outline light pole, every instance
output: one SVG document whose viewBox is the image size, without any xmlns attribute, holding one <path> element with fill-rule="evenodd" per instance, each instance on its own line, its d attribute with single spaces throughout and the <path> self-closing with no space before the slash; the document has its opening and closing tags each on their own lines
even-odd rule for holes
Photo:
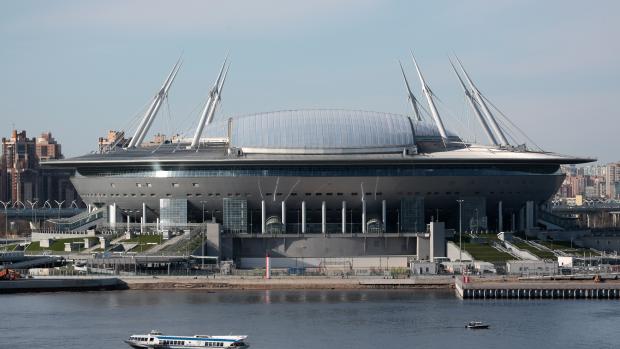
<svg viewBox="0 0 620 349">
<path fill-rule="evenodd" d="M 457 201 L 459 204 L 459 262 L 462 263 L 462 204 L 464 200 L 462 199 L 458 199 Z"/>
<path fill-rule="evenodd" d="M 11 201 L 3 202 L 5 201 L 0 201 L 0 203 L 4 206 L 5 216 L 5 241 L 8 234 L 8 219 L 7 208 L 11 203 Z"/>
<path fill-rule="evenodd" d="M 60 202 L 55 200 L 54 200 L 55 202 L 58 206 L 58 217 L 57 217 L 59 220 L 60 216 L 60 212 L 62 204 L 65 202 L 64 200 Z"/>
<path fill-rule="evenodd" d="M 205 205 L 208 201 L 200 201 L 202 205 L 202 215 L 201 244 L 201 270 L 205 271 L 204 270 L 204 234 L 205 214 Z"/>
<path fill-rule="evenodd" d="M 46 219 L 46 212 L 50 209 L 52 208 L 50 203 L 49 200 L 46 200 L 43 205 L 43 208 L 45 208 L 44 213 L 44 223 Z"/>
<path fill-rule="evenodd" d="M 36 200 L 33 202 L 32 202 L 28 200 L 27 199 L 27 203 L 31 206 L 31 216 L 34 224 L 34 221 L 36 221 L 36 213 L 34 209 L 35 207 L 38 202 L 38 200 Z"/>
</svg>

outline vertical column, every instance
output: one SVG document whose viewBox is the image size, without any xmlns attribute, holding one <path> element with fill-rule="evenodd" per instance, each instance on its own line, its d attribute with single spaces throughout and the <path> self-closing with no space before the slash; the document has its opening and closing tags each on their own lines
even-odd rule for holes
<svg viewBox="0 0 620 349">
<path fill-rule="evenodd" d="M 127 213 L 127 230 L 129 233 L 130 229 L 130 213 Z"/>
<path fill-rule="evenodd" d="M 263 233 L 263 235 L 266 231 L 266 205 L 264 200 L 261 200 L 261 233 Z"/>
<path fill-rule="evenodd" d="M 387 228 L 387 205 L 386 200 L 382 200 L 382 228 L 384 233 L 386 232 Z"/>
<path fill-rule="evenodd" d="M 503 202 L 501 201 L 499 201 L 498 208 L 498 233 L 503 231 Z"/>
<path fill-rule="evenodd" d="M 326 229 L 326 202 L 324 201 L 322 202 L 321 211 L 321 232 L 324 234 L 326 234 L 327 230 Z"/>
<path fill-rule="evenodd" d="M 512 230 L 510 231 L 515 232 L 516 230 L 516 216 L 514 212 L 513 211 L 511 218 L 512 216 L 511 221 L 511 226 Z"/>
<path fill-rule="evenodd" d="M 301 210 L 302 210 L 301 215 L 301 221 L 302 219 L 301 226 L 301 232 L 304 233 L 306 232 L 306 202 L 304 201 L 302 201 L 301 205 L 302 203 Z"/>
<path fill-rule="evenodd" d="M 109 223 L 112 229 L 115 229 L 116 227 L 116 220 L 117 216 L 116 209 L 116 203 L 112 203 L 114 204 L 109 205 L 109 209 L 108 214 L 109 214 L 108 219 L 109 219 Z"/>
<path fill-rule="evenodd" d="M 156 218 L 156 231 L 159 231 L 160 229 L 160 218 Z"/>
<path fill-rule="evenodd" d="M 282 201 L 281 204 L 281 222 L 283 226 L 283 232 L 286 233 L 286 205 L 285 201 Z"/>
<path fill-rule="evenodd" d="M 142 217 L 144 218 L 142 218 L 145 224 L 146 224 L 147 220 L 146 215 L 146 205 L 143 201 L 142 206 Z"/>
<path fill-rule="evenodd" d="M 342 201 L 342 211 L 341 215 L 342 223 L 342 232 L 343 234 L 346 233 L 346 201 Z"/>
<path fill-rule="evenodd" d="M 143 201 L 142 206 L 142 210 L 141 227 L 141 233 L 144 233 L 146 222 L 146 205 Z"/>
<path fill-rule="evenodd" d="M 366 233 L 366 202 L 364 198 L 362 200 L 362 233 Z"/>
</svg>

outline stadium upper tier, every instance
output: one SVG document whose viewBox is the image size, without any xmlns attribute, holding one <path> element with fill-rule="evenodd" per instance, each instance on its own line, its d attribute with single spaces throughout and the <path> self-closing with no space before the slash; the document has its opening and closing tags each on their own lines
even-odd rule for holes
<svg viewBox="0 0 620 349">
<path fill-rule="evenodd" d="M 294 110 L 255 114 L 226 118 L 208 125 L 199 147 L 195 149 L 188 149 L 189 141 L 134 148 L 121 148 L 105 153 L 97 153 L 52 162 L 56 166 L 76 166 L 102 164 L 111 164 L 127 166 L 161 164 L 236 162 L 306 161 L 317 162 L 361 162 L 384 161 L 423 163 L 535 163 L 564 164 L 588 162 L 592 159 L 578 158 L 559 154 L 463 143 L 453 132 L 448 131 L 451 142 L 445 147 L 435 125 L 422 121 L 416 121 L 405 115 L 386 113 L 350 110 L 313 109 L 309 110 Z M 416 148 L 414 154 L 407 151 Z"/>
</svg>

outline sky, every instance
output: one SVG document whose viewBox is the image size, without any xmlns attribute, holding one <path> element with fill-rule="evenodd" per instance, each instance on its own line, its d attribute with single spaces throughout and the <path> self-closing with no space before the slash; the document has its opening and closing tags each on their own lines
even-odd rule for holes
<svg viewBox="0 0 620 349">
<path fill-rule="evenodd" d="M 241 114 L 298 108 L 344 108 L 410 114 L 398 61 L 402 61 L 416 95 L 423 99 L 409 53 L 414 52 L 429 86 L 440 100 L 439 110 L 447 126 L 470 140 L 486 142 L 466 103 L 465 97 L 450 67 L 449 55 L 457 54 L 482 92 L 532 140 L 544 150 L 574 155 L 596 157 L 602 163 L 620 160 L 620 116 L 618 105 L 620 98 L 620 1 L 476 1 L 274 0 L 252 1 L 158 1 L 30 1 L 4 2 L 0 14 L 0 135 L 8 137 L 12 128 L 26 131 L 32 137 L 49 130 L 61 144 L 66 157 L 80 155 L 97 149 L 97 139 L 113 129 L 131 129 L 179 56 L 183 56 L 183 66 L 150 132 L 192 134 L 200 111 L 225 55 L 230 54 L 231 66 L 215 120 Z"/>
</svg>

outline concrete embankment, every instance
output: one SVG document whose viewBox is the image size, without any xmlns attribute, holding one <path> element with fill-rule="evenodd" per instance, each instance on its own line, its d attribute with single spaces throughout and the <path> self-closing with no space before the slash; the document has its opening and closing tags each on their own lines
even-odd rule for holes
<svg viewBox="0 0 620 349">
<path fill-rule="evenodd" d="M 127 289 L 127 285 L 121 280 L 117 278 L 96 278 L 86 277 L 64 278 L 43 277 L 39 278 L 34 278 L 0 281 L 0 293 L 42 292 L 73 291 L 90 291 L 113 290 L 118 290 Z"/>
<path fill-rule="evenodd" d="M 359 278 L 346 278 L 342 279 L 336 278 L 310 277 L 293 277 L 266 279 L 255 277 L 218 277 L 214 278 L 200 277 L 122 277 L 129 289 L 136 290 L 202 289 L 209 290 L 283 290 L 360 289 L 449 289 L 455 280 L 450 277 L 419 278 L 403 279 Z"/>
<path fill-rule="evenodd" d="M 464 282 L 459 278 L 455 284 L 455 290 L 458 297 L 465 299 L 620 299 L 620 281 L 616 280 L 608 280 L 604 282 L 596 282 L 592 280 L 542 280 L 530 279 L 532 280 L 487 281 L 477 280 L 469 282 Z"/>
</svg>

